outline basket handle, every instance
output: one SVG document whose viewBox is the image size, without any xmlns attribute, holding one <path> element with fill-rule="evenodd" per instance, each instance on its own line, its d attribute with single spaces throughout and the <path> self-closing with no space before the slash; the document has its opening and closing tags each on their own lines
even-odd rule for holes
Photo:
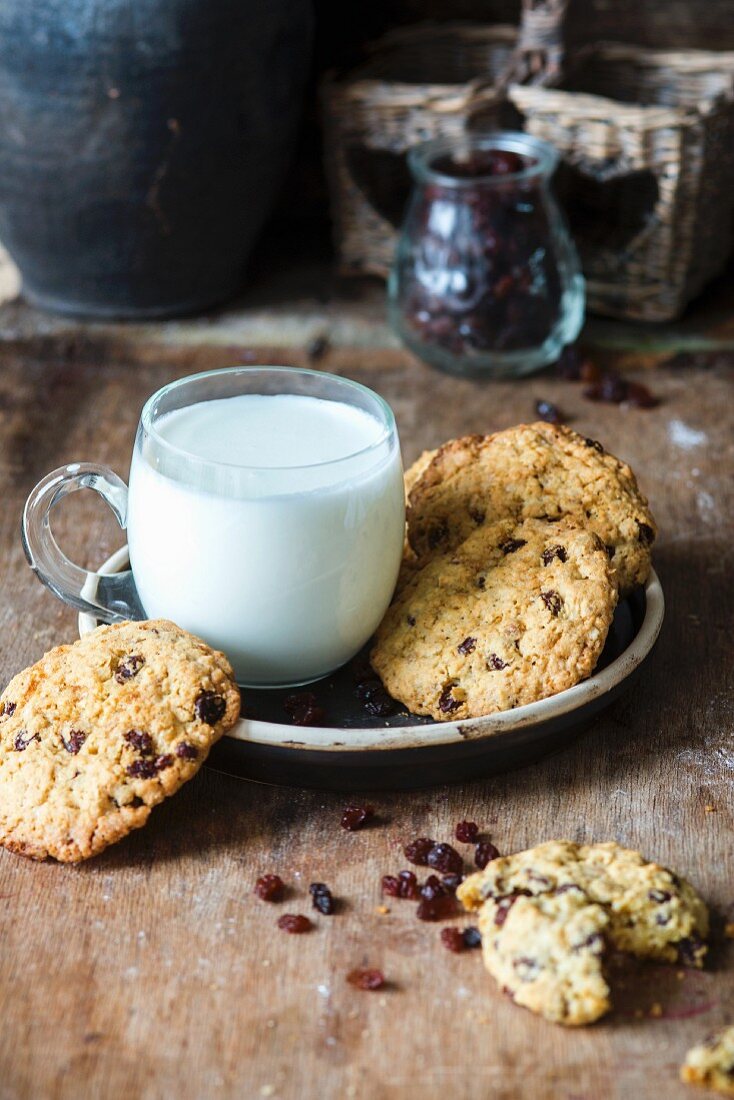
<svg viewBox="0 0 734 1100">
<path fill-rule="evenodd" d="M 562 74 L 564 52 L 563 31 L 569 0 L 522 0 L 522 11 L 518 39 L 503 69 L 496 78 L 486 75 L 471 81 L 466 88 L 467 100 L 467 127 L 475 115 L 504 100 L 510 84 L 529 84 L 541 86 L 557 83 Z"/>
</svg>

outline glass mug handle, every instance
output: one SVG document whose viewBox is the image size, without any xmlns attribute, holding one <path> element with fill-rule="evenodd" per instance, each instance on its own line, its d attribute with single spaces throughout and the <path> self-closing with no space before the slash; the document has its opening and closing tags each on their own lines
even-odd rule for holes
<svg viewBox="0 0 734 1100">
<path fill-rule="evenodd" d="M 128 491 L 126 484 L 108 467 L 92 463 L 74 463 L 51 472 L 34 487 L 25 504 L 22 520 L 22 537 L 25 553 L 31 567 L 42 582 L 63 602 L 106 623 L 146 617 L 137 595 L 131 570 L 104 575 L 85 570 L 68 559 L 56 542 L 50 527 L 50 511 L 67 495 L 81 489 L 92 489 L 106 501 L 123 530 L 126 526 Z"/>
</svg>

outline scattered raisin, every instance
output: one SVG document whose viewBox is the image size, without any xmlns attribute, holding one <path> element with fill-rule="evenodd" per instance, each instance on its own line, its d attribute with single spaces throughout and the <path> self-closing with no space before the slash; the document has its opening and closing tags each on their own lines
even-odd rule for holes
<svg viewBox="0 0 734 1100">
<path fill-rule="evenodd" d="M 565 548 L 559 544 L 555 546 L 546 548 L 542 554 L 542 560 L 544 565 L 547 566 L 556 558 L 562 563 L 567 563 L 567 552 Z"/>
<path fill-rule="evenodd" d="M 656 407 L 660 404 L 659 399 L 643 384 L 630 381 L 627 385 L 627 395 L 626 399 L 629 405 L 643 409 L 648 409 Z"/>
<path fill-rule="evenodd" d="M 283 703 L 284 709 L 295 726 L 311 726 L 316 725 L 324 719 L 324 710 L 318 703 L 316 696 L 311 692 L 302 692 L 287 696 Z"/>
<path fill-rule="evenodd" d="M 211 726 L 215 725 L 224 715 L 226 711 L 226 701 L 221 695 L 209 690 L 202 690 L 197 697 L 194 704 L 195 713 L 198 719 Z"/>
<path fill-rule="evenodd" d="M 497 654 L 491 652 L 485 666 L 490 670 L 496 670 L 498 671 L 508 667 L 508 662 L 504 662 Z"/>
<path fill-rule="evenodd" d="M 384 974 L 378 969 L 372 968 L 356 968 L 347 974 L 347 981 L 354 986 L 359 989 L 367 991 L 373 991 L 382 988 L 385 984 Z"/>
<path fill-rule="evenodd" d="M 456 890 L 463 880 L 463 874 L 459 873 L 450 873 L 446 874 L 443 874 L 441 880 L 442 884 L 448 892 L 455 894 Z"/>
<path fill-rule="evenodd" d="M 153 741 L 150 735 L 142 731 L 135 729 L 130 729 L 123 735 L 123 739 L 140 753 L 146 756 L 153 755 L 155 750 Z"/>
<path fill-rule="evenodd" d="M 476 845 L 474 861 L 476 866 L 480 869 L 484 869 L 490 861 L 499 857 L 499 851 L 494 844 L 488 841 L 481 841 Z"/>
<path fill-rule="evenodd" d="M 137 675 L 140 670 L 145 663 L 145 658 L 140 655 L 131 654 L 125 657 L 118 663 L 117 668 L 114 674 L 114 679 L 121 684 Z"/>
<path fill-rule="evenodd" d="M 179 742 L 176 747 L 176 754 L 180 759 L 189 760 L 197 759 L 198 755 L 198 751 L 195 746 L 187 742 Z"/>
<path fill-rule="evenodd" d="M 446 873 L 455 873 L 460 874 L 463 869 L 463 861 L 461 856 L 451 845 L 444 843 L 438 843 L 431 848 L 427 855 L 426 860 L 427 865 L 438 871 Z"/>
<path fill-rule="evenodd" d="M 454 685 L 447 685 L 442 691 L 438 701 L 439 710 L 443 713 L 451 713 L 461 707 L 461 701 L 455 699 L 452 694 L 452 689 Z"/>
<path fill-rule="evenodd" d="M 468 926 L 463 931 L 463 937 L 465 946 L 469 949 L 477 948 L 481 946 L 481 935 L 478 928 L 474 926 Z"/>
<path fill-rule="evenodd" d="M 309 891 L 311 895 L 313 907 L 318 911 L 324 915 L 332 915 L 335 910 L 335 903 L 330 889 L 323 883 L 312 883 L 309 887 Z"/>
<path fill-rule="evenodd" d="M 87 738 L 87 733 L 77 730 L 71 730 L 67 740 L 61 734 L 61 740 L 66 751 L 73 755 L 77 755 Z"/>
<path fill-rule="evenodd" d="M 416 912 L 417 919 L 425 921 L 438 921 L 454 916 L 456 912 L 456 902 L 454 896 L 449 893 L 444 893 L 429 897 L 423 897 L 419 903 Z"/>
<path fill-rule="evenodd" d="M 455 834 L 457 840 L 464 843 L 476 843 L 480 829 L 476 823 L 468 821 L 461 821 L 456 825 Z"/>
<path fill-rule="evenodd" d="M 356 831 L 362 828 L 369 821 L 374 817 L 375 811 L 374 806 L 367 804 L 350 804 L 343 809 L 341 820 L 341 824 L 342 828 L 348 831 Z"/>
<path fill-rule="evenodd" d="M 271 902 L 279 902 L 283 900 L 285 893 L 285 886 L 281 877 L 275 874 L 267 874 L 257 879 L 255 884 L 254 891 L 257 897 L 264 901 Z"/>
<path fill-rule="evenodd" d="M 509 539 L 500 544 L 499 548 L 505 556 L 517 551 L 527 543 L 527 540 L 521 539 Z"/>
<path fill-rule="evenodd" d="M 395 701 L 389 696 L 379 679 L 374 678 L 360 683 L 355 692 L 367 714 L 373 717 L 386 717 L 394 713 L 396 706 Z"/>
<path fill-rule="evenodd" d="M 405 846 L 403 850 L 404 854 L 408 861 L 416 865 L 423 866 L 427 864 L 427 858 L 428 854 L 436 844 L 432 839 L 422 837 L 414 840 Z"/>
<path fill-rule="evenodd" d="M 457 953 L 463 952 L 465 948 L 464 938 L 461 930 L 454 927 L 448 927 L 441 930 L 440 937 L 442 944 L 450 951 Z"/>
<path fill-rule="evenodd" d="M 551 613 L 553 617 L 557 617 L 561 611 L 562 605 L 562 600 L 559 594 L 554 590 L 548 590 L 540 593 L 540 597 L 547 608 Z"/>
<path fill-rule="evenodd" d="M 16 709 L 17 705 L 15 702 L 7 701 L 2 704 L 0 708 L 0 717 L 5 716 L 12 716 Z"/>
<path fill-rule="evenodd" d="M 308 917 L 302 915 L 290 914 L 284 914 L 277 920 L 277 927 L 291 934 L 301 934 L 310 930 L 313 924 Z"/>
<path fill-rule="evenodd" d="M 544 400 L 538 400 L 535 404 L 535 411 L 537 415 L 542 421 L 553 424 L 562 424 L 565 418 L 562 412 L 554 403 Z"/>
<path fill-rule="evenodd" d="M 14 751 L 24 751 L 32 741 L 36 740 L 40 742 L 40 737 L 38 733 L 29 736 L 27 730 L 21 730 L 16 736 L 14 740 Z"/>
<path fill-rule="evenodd" d="M 446 896 L 449 892 L 443 883 L 437 876 L 432 874 L 428 876 L 425 882 L 420 889 L 420 894 L 422 898 L 432 900 L 438 897 Z"/>
<path fill-rule="evenodd" d="M 417 878 L 414 873 L 408 870 L 399 871 L 398 879 L 399 887 L 399 897 L 406 899 L 417 899 L 420 895 L 420 890 Z"/>
<path fill-rule="evenodd" d="M 466 637 L 457 647 L 457 652 L 462 655 L 467 655 L 474 651 L 476 647 L 476 638 L 472 637 Z"/>
</svg>

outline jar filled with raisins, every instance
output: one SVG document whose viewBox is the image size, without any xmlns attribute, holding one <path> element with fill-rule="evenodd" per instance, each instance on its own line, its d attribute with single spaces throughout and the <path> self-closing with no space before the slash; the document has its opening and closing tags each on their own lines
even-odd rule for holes
<svg viewBox="0 0 734 1100">
<path fill-rule="evenodd" d="M 389 306 L 392 325 L 406 345 L 426 362 L 453 373 L 501 377 L 522 376 L 557 360 L 562 348 L 576 339 L 584 319 L 584 283 L 576 251 L 550 185 L 559 156 L 550 144 L 521 132 L 500 132 L 483 136 L 433 140 L 412 148 L 408 157 L 414 184 L 389 281 Z"/>
</svg>

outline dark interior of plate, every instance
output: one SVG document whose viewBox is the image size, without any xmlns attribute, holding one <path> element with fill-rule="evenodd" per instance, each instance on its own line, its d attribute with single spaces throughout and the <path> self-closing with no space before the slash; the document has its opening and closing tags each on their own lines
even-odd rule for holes
<svg viewBox="0 0 734 1100">
<path fill-rule="evenodd" d="M 249 719 L 281 725 L 292 723 L 292 713 L 299 707 L 318 707 L 316 725 L 338 731 L 384 729 L 391 747 L 340 750 L 338 734 L 326 748 L 298 744 L 305 728 L 292 724 L 293 738 L 277 744 L 225 736 L 212 750 L 208 762 L 213 768 L 260 782 L 346 791 L 413 788 L 468 780 L 529 764 L 568 745 L 594 716 L 625 690 L 639 671 L 642 661 L 610 688 L 569 711 L 483 735 L 476 729 L 460 739 L 438 744 L 421 743 L 421 729 L 425 726 L 436 727 L 432 720 L 411 715 L 394 703 L 390 715 L 370 714 L 369 674 L 365 651 L 334 675 L 297 692 L 247 689 L 243 690 L 243 715 Z M 619 604 L 596 673 L 622 655 L 636 636 L 645 617 L 646 598 L 644 589 L 638 589 Z M 388 736 L 393 728 L 403 731 L 400 744 Z M 314 699 L 303 698 L 308 692 Z"/>
</svg>

